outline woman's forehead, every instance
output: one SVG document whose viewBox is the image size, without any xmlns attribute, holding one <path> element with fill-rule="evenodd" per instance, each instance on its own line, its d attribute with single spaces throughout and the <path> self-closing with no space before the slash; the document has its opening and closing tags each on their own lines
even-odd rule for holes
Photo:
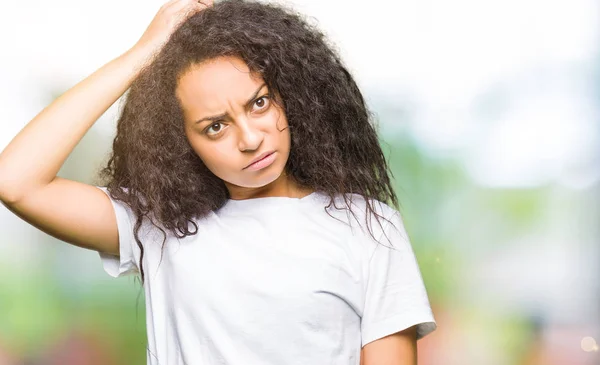
<svg viewBox="0 0 600 365">
<path fill-rule="evenodd" d="M 195 111 L 209 114 L 214 113 L 222 113 L 224 109 L 232 105 L 244 105 L 248 100 L 264 82 L 261 76 L 251 72 L 249 68 L 241 59 L 234 57 L 220 57 L 193 66 L 180 77 L 177 89 L 177 96 L 186 110 L 191 112 Z"/>
</svg>

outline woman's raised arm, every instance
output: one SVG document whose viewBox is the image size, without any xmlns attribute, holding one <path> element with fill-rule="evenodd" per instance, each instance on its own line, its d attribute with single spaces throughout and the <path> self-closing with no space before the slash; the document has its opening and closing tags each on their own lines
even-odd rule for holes
<svg viewBox="0 0 600 365">
<path fill-rule="evenodd" d="M 0 200 L 13 212 L 30 223 L 48 233 L 69 243 L 107 253 L 118 254 L 118 237 L 116 219 L 109 199 L 103 192 L 92 186 L 60 178 L 56 175 L 68 156 L 95 122 L 129 87 L 145 63 L 149 62 L 179 25 L 192 14 L 207 6 L 193 0 L 172 0 L 162 6 L 138 42 L 128 51 L 105 65 L 67 91 L 43 110 L 24 127 L 0 154 Z"/>
</svg>

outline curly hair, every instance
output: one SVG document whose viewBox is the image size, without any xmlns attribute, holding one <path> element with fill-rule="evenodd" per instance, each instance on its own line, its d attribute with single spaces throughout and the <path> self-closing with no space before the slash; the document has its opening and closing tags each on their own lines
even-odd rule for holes
<svg viewBox="0 0 600 365">
<path fill-rule="evenodd" d="M 133 235 L 142 252 L 139 264 L 143 285 L 144 273 L 142 266 L 143 248 L 138 235 L 145 217 L 164 234 L 163 249 L 168 231 L 179 238 L 197 234 L 197 220 L 224 205 L 229 197 L 225 184 L 208 169 L 192 149 L 185 135 L 182 109 L 175 92 L 179 78 L 195 64 L 222 56 L 234 56 L 243 60 L 252 72 L 262 77 L 269 89 L 281 97 L 291 133 L 290 155 L 285 168 L 287 174 L 299 184 L 329 196 L 331 207 L 336 196 L 342 193 L 347 209 L 351 211 L 352 196 L 360 195 L 367 201 L 366 212 L 381 217 L 373 207 L 373 199 L 398 207 L 398 203 L 390 178 L 391 172 L 380 147 L 373 118 L 355 81 L 323 34 L 294 11 L 278 5 L 238 0 L 226 0 L 195 14 L 180 26 L 150 64 L 141 71 L 128 92 L 118 120 L 117 131 L 109 161 L 100 174 L 106 181 L 111 197 L 128 205 L 137 216 Z"/>
</svg>

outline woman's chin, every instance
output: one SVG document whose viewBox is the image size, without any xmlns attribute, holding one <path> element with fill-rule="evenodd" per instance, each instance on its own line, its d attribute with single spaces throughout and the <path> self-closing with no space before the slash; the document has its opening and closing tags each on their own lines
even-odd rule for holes
<svg viewBox="0 0 600 365">
<path fill-rule="evenodd" d="M 283 178 L 282 171 L 277 172 L 271 172 L 263 174 L 258 174 L 250 178 L 241 179 L 234 182 L 226 182 L 226 185 L 238 187 L 238 188 L 253 189 L 264 188 L 271 184 L 276 184 L 279 178 Z"/>
</svg>

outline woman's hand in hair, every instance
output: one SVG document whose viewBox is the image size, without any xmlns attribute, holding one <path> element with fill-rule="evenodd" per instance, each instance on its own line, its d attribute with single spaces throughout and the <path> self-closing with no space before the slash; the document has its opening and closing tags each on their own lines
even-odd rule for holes
<svg viewBox="0 0 600 365">
<path fill-rule="evenodd" d="M 208 7 L 213 5 L 213 0 L 170 0 L 161 7 L 141 37 L 132 49 L 138 49 L 148 53 L 152 56 L 159 52 L 162 47 L 167 41 L 173 32 L 186 20 L 194 14 Z"/>
</svg>

